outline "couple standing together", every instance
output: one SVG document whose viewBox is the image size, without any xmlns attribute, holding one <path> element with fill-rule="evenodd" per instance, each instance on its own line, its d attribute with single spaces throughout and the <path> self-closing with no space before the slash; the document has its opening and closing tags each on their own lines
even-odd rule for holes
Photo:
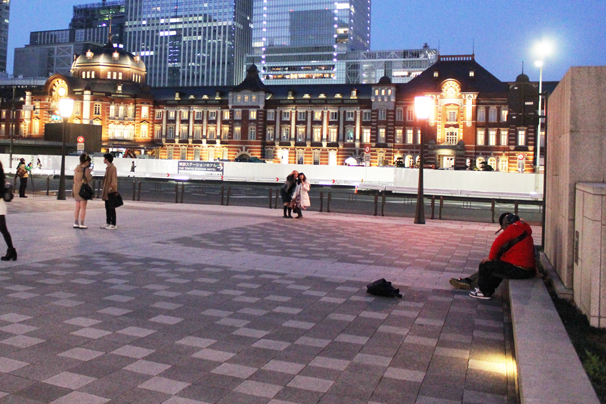
<svg viewBox="0 0 606 404">
<path fill-rule="evenodd" d="M 74 181 L 72 193 L 75 200 L 74 223 L 73 228 L 85 229 L 89 228 L 84 223 L 86 215 L 87 200 L 80 196 L 80 190 L 83 184 L 92 184 L 93 179 L 91 169 L 91 157 L 85 153 L 80 156 L 80 163 L 74 171 Z M 113 162 L 113 155 L 108 153 L 103 155 L 106 166 L 106 172 L 103 178 L 102 193 L 102 198 L 105 202 L 106 216 L 106 225 L 100 227 L 103 229 L 112 230 L 117 230 L 116 221 L 116 209 L 109 202 L 109 194 L 116 192 L 118 187 L 117 174 L 117 170 Z"/>
<path fill-rule="evenodd" d="M 293 211 L 298 214 L 297 219 L 303 218 L 302 211 L 310 207 L 310 199 L 308 193 L 310 190 L 310 185 L 304 173 L 300 173 L 294 170 L 291 174 L 287 176 L 286 180 L 281 189 L 281 197 L 284 204 L 284 208 L 283 218 L 293 218 L 292 213 Z"/>
</svg>

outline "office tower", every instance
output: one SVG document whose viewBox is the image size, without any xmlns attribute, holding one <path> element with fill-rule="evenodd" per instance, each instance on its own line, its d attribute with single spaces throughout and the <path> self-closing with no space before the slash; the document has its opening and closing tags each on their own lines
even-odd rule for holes
<svg viewBox="0 0 606 404">
<path fill-rule="evenodd" d="M 10 11 L 10 0 L 2 0 L 0 7 L 0 72 L 6 72 L 7 57 L 8 45 L 9 23 Z"/>
<path fill-rule="evenodd" d="M 209 0 L 205 1 L 183 0 L 126 0 L 126 49 L 141 56 L 148 70 L 147 83 L 153 87 L 236 85 L 243 80 L 245 72 L 244 60 L 246 54 L 250 52 L 252 43 L 252 22 L 253 0 Z"/>
<path fill-rule="evenodd" d="M 253 40 L 253 46 L 257 54 L 263 54 L 269 47 L 309 47 L 319 47 L 337 52 L 352 51 L 362 51 L 370 49 L 370 18 L 371 4 L 370 0 L 348 0 L 344 1 L 326 0 L 255 0 Z"/>
<path fill-rule="evenodd" d="M 68 29 L 45 31 L 30 32 L 30 43 L 24 47 L 15 49 L 13 73 L 15 76 L 34 77 L 46 77 L 54 73 L 69 74 L 75 55 L 80 55 L 89 50 L 104 46 L 108 41 L 111 20 L 111 31 L 114 44 L 121 44 L 123 40 L 123 33 L 125 17 L 124 10 L 124 0 L 116 0 L 90 4 L 79 5 L 73 7 L 73 17 Z"/>
</svg>

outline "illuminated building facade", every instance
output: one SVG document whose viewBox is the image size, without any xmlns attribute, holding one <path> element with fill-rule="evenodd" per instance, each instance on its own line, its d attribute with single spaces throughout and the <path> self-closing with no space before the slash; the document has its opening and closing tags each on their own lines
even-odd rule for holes
<svg viewBox="0 0 606 404">
<path fill-rule="evenodd" d="M 139 55 L 145 63 L 149 71 L 148 82 L 152 87 L 181 87 L 234 85 L 243 80 L 245 68 L 244 63 L 245 55 L 250 52 L 252 41 L 252 22 L 253 0 L 219 0 L 197 1 L 167 0 L 126 0 L 126 49 Z"/>
<path fill-rule="evenodd" d="M 25 92 L 25 104 L 36 106 L 34 111 L 17 107 L 20 114 L 17 140 L 43 138 L 45 124 L 50 123 L 50 113 L 62 92 L 76 100 L 75 111 L 69 122 L 79 124 L 102 125 L 102 151 L 135 151 L 163 159 L 208 161 L 259 158 L 275 163 L 327 165 L 341 165 L 352 157 L 360 163 L 376 166 L 390 165 L 400 157 L 406 167 L 416 166 L 420 157 L 420 126 L 414 114 L 414 97 L 420 95 L 432 97 L 433 105 L 425 138 L 425 156 L 427 164 L 442 169 L 463 169 L 480 166 L 483 161 L 499 172 L 529 172 L 533 170 L 538 92 L 526 75 L 520 75 L 514 84 L 501 82 L 476 62 L 474 56 L 440 56 L 436 63 L 408 83 L 394 83 L 386 76 L 374 84 L 291 85 L 266 86 L 260 79 L 257 65 L 251 65 L 244 80 L 237 86 L 150 88 L 146 85 L 145 66 L 138 57 L 108 45 L 101 53 L 81 55 L 74 63 L 71 77 L 56 75 L 50 78 L 42 90 Z M 5 116 L 11 104 L 6 102 L 1 105 L 0 140 L 7 137 Z"/>
</svg>

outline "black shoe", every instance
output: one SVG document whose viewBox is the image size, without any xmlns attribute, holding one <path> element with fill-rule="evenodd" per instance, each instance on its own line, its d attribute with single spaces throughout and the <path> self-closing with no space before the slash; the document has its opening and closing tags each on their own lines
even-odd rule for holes
<svg viewBox="0 0 606 404">
<path fill-rule="evenodd" d="M 24 195 L 22 196 L 18 196 L 21 198 L 28 198 L 28 197 Z"/>
<path fill-rule="evenodd" d="M 9 248 L 8 250 L 7 248 L 7 253 L 5 256 L 1 257 L 0 256 L 0 260 L 4 261 L 8 261 L 11 260 L 16 261 L 17 259 L 17 253 L 15 248 Z"/>
<path fill-rule="evenodd" d="M 449 282 L 454 288 L 465 290 L 471 290 L 471 281 L 467 278 L 451 278 Z"/>
</svg>

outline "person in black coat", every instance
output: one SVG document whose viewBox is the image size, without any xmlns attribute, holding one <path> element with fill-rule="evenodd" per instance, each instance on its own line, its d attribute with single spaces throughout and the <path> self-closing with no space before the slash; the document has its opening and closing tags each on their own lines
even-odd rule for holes
<svg viewBox="0 0 606 404">
<path fill-rule="evenodd" d="M 298 177 L 298 173 L 295 169 L 291 174 L 287 176 L 286 181 L 283 185 L 280 192 L 282 200 L 284 204 L 283 211 L 283 218 L 293 218 L 291 204 L 293 195 Z"/>
</svg>

